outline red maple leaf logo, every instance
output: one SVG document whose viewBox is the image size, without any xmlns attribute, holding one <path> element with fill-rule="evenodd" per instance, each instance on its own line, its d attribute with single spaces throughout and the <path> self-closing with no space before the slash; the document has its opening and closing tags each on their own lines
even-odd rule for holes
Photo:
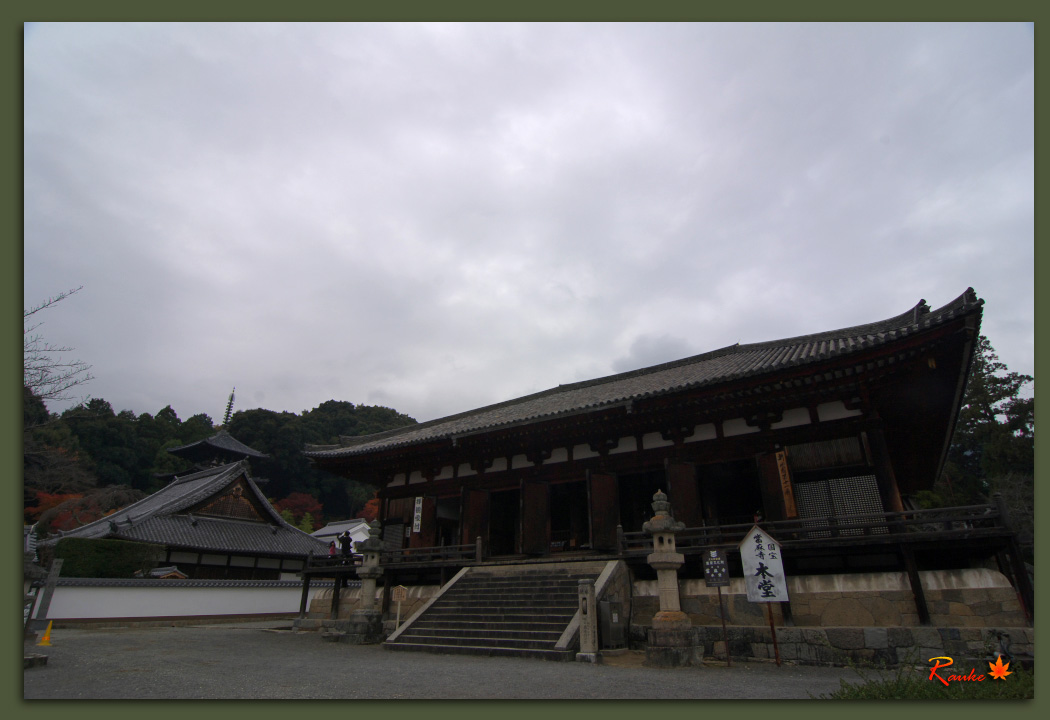
<svg viewBox="0 0 1050 720">
<path fill-rule="evenodd" d="M 989 665 L 991 670 L 990 674 L 992 678 L 999 680 L 1005 680 L 1006 675 L 1012 674 L 1012 672 L 1008 671 L 1009 663 L 1002 663 L 1002 656 L 999 656 L 994 664 L 989 661 Z"/>
</svg>

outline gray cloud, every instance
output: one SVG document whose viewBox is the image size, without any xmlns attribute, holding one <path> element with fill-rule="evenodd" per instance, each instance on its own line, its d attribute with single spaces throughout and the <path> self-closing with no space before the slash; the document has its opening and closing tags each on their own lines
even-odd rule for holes
<svg viewBox="0 0 1050 720">
<path fill-rule="evenodd" d="M 814 332 L 889 317 L 924 299 L 939 306 L 972 285 L 987 302 L 984 330 L 1011 369 L 1033 372 L 1034 146 L 1033 28 L 1020 24 L 657 24 L 429 25 L 41 24 L 25 39 L 24 299 L 27 306 L 70 286 L 86 289 L 49 313 L 42 331 L 94 366 L 90 393 L 122 409 L 153 413 L 170 402 L 183 418 L 201 411 L 220 418 L 230 386 L 238 386 L 238 405 L 299 412 L 331 399 L 385 404 L 424 420 L 566 383 L 725 346 Z"/>
</svg>

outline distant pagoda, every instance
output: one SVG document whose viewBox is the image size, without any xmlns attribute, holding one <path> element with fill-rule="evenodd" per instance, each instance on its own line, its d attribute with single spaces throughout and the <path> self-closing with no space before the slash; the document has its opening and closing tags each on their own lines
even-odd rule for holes
<svg viewBox="0 0 1050 720">
<path fill-rule="evenodd" d="M 207 438 L 188 444 L 168 449 L 169 453 L 189 461 L 200 467 L 207 467 L 236 462 L 246 459 L 268 459 L 269 455 L 258 451 L 246 445 L 235 438 L 225 429 L 220 429 L 217 433 Z"/>
</svg>

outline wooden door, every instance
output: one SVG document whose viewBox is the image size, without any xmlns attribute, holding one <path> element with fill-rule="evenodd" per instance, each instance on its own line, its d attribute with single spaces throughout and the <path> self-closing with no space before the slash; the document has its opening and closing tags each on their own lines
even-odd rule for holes
<svg viewBox="0 0 1050 720">
<path fill-rule="evenodd" d="M 606 550 L 617 549 L 617 536 L 616 529 L 620 521 L 619 500 L 617 477 L 611 473 L 592 470 L 589 474 L 590 515 L 591 527 L 590 539 L 592 548 Z"/>
<path fill-rule="evenodd" d="M 547 554 L 549 550 L 549 488 L 546 482 L 526 479 L 522 481 L 521 492 L 521 551 L 526 554 L 541 555 Z"/>
</svg>

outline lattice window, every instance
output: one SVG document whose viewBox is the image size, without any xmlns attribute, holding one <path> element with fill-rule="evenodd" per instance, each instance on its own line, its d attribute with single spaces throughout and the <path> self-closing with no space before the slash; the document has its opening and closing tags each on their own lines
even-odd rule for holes
<svg viewBox="0 0 1050 720">
<path fill-rule="evenodd" d="M 863 528 L 849 529 L 850 524 L 871 524 L 874 518 L 855 520 L 844 520 L 842 516 L 857 515 L 879 515 L 884 513 L 874 474 L 796 483 L 794 489 L 799 515 L 805 526 L 813 527 L 825 525 L 828 517 L 835 517 L 843 536 L 864 534 Z M 810 537 L 831 537 L 830 531 L 813 532 Z M 872 533 L 886 533 L 887 527 L 872 528 Z"/>
<path fill-rule="evenodd" d="M 383 526 L 382 533 L 382 543 L 383 551 L 388 552 L 395 552 L 402 549 L 404 542 L 404 533 L 405 523 L 388 523 Z"/>
</svg>

